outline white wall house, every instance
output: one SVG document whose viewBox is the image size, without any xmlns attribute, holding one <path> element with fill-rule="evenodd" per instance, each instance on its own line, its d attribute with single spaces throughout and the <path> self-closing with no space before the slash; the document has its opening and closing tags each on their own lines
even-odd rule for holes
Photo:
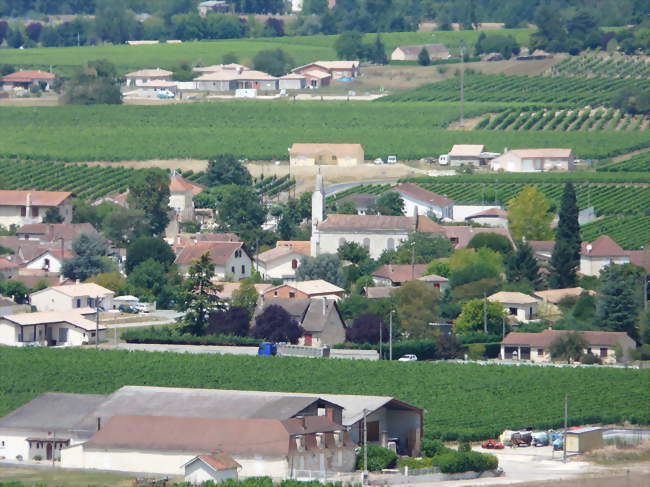
<svg viewBox="0 0 650 487">
<path fill-rule="evenodd" d="M 171 81 L 172 72 L 164 69 L 157 68 L 155 69 L 145 69 L 125 74 L 126 82 L 128 86 L 141 86 L 152 81 Z"/>
<path fill-rule="evenodd" d="M 31 270 L 41 270 L 49 273 L 60 274 L 63 262 L 61 251 L 53 249 L 45 249 L 42 253 L 25 264 L 23 268 Z M 75 255 L 72 252 L 64 251 L 63 258 L 66 259 L 71 258 Z"/>
<path fill-rule="evenodd" d="M 39 311 L 68 311 L 83 308 L 94 308 L 98 306 L 106 310 L 114 309 L 113 299 L 114 297 L 114 292 L 96 284 L 92 283 L 79 283 L 77 284 L 49 287 L 31 294 L 30 299 L 31 304 Z M 99 303 L 96 302 L 99 297 Z"/>
<path fill-rule="evenodd" d="M 538 300 L 531 296 L 518 292 L 510 292 L 500 291 L 488 297 L 488 301 L 500 303 L 503 307 L 505 312 L 519 321 L 524 322 L 533 320 L 538 306 Z"/>
<path fill-rule="evenodd" d="M 66 223 L 72 221 L 72 193 L 68 192 L 40 191 L 32 191 L 0 190 L 0 225 L 8 228 L 12 225 L 20 226 L 33 223 L 40 223 L 45 215 L 47 210 L 52 207 L 57 208 Z"/>
<path fill-rule="evenodd" d="M 26 346 L 30 345 L 51 346 L 78 346 L 90 343 L 95 343 L 97 327 L 99 331 L 99 341 L 104 341 L 106 328 L 101 324 L 98 328 L 96 323 L 87 319 L 75 312 L 34 312 L 0 316 L 0 344 L 12 346 Z"/>
<path fill-rule="evenodd" d="M 439 219 L 453 219 L 453 215 L 454 201 L 443 196 L 424 189 L 417 185 L 412 183 L 404 183 L 394 188 L 394 189 L 402 198 L 404 202 L 404 214 L 407 216 L 414 216 L 421 215 L 425 216 L 432 215 Z"/>
<path fill-rule="evenodd" d="M 241 465 L 234 461 L 231 456 L 225 453 L 213 453 L 206 455 L 200 455 L 192 459 L 184 465 L 185 473 L 184 479 L 186 483 L 195 484 L 202 484 L 209 481 L 216 483 L 229 479 L 237 480 L 238 476 L 238 470 L 242 469 Z"/>
<path fill-rule="evenodd" d="M 178 266 L 180 273 L 186 277 L 189 273 L 189 269 L 194 261 L 200 258 L 203 253 L 208 252 L 210 259 L 215 265 L 215 279 L 223 280 L 228 276 L 237 281 L 245 278 L 251 275 L 253 263 L 251 258 L 243 247 L 243 243 L 239 242 L 217 242 L 213 241 L 209 242 L 202 241 L 194 244 L 176 248 L 176 258 L 175 262 Z"/>
<path fill-rule="evenodd" d="M 274 248 L 256 255 L 255 264 L 257 269 L 265 280 L 274 279 L 280 279 L 286 282 L 291 282 L 295 281 L 296 272 L 300 264 L 301 259 L 308 255 L 310 242 L 298 242 L 305 245 L 295 246 L 289 245 L 278 245 Z"/>
<path fill-rule="evenodd" d="M 579 272 L 586 276 L 598 276 L 603 269 L 611 264 L 626 264 L 630 263 L 630 257 L 629 252 L 624 250 L 612 239 L 609 236 L 603 235 L 597 239 L 590 243 L 583 241 L 580 256 L 580 267 Z"/>
<path fill-rule="evenodd" d="M 501 170 L 507 172 L 536 172 L 559 171 L 569 171 L 574 169 L 574 157 L 571 149 L 520 149 L 516 150 L 510 150 L 495 158 L 489 163 L 492 170 L 497 171 Z"/>
</svg>

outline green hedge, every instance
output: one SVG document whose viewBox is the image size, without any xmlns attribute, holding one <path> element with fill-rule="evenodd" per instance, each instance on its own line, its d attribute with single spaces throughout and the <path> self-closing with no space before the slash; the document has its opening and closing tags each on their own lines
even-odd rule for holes
<svg viewBox="0 0 650 487">
<path fill-rule="evenodd" d="M 253 338 L 230 335 L 215 335 L 197 336 L 189 334 L 178 334 L 171 326 L 165 327 L 152 327 L 128 330 L 122 334 L 121 338 L 128 343 L 170 344 L 205 345 L 246 346 L 258 346 L 261 340 Z"/>
<path fill-rule="evenodd" d="M 488 470 L 495 470 L 498 466 L 498 460 L 494 455 L 471 451 L 467 452 L 461 452 L 452 450 L 433 459 L 438 465 L 442 473 L 458 473 L 470 471 L 481 472 Z"/>
</svg>

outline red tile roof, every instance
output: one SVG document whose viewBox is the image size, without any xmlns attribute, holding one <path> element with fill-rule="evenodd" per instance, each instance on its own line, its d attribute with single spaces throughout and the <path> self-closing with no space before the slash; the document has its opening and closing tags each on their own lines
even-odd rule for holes
<svg viewBox="0 0 650 487">
<path fill-rule="evenodd" d="M 305 255 L 310 256 L 311 254 L 311 243 L 309 240 L 305 241 L 292 241 L 290 240 L 286 241 L 280 240 L 276 242 L 276 247 L 289 247 L 296 251 Z"/>
<path fill-rule="evenodd" d="M 442 195 L 437 194 L 427 190 L 413 183 L 404 183 L 394 188 L 394 190 L 418 200 L 424 202 L 433 204 L 439 207 L 445 207 L 454 203 L 454 200 L 448 198 Z"/>
<path fill-rule="evenodd" d="M 7 259 L 2 257 L 0 257 L 0 270 L 5 270 L 17 268 L 20 266 L 18 264 Z"/>
<path fill-rule="evenodd" d="M 65 243 L 71 243 L 77 237 L 83 234 L 94 236 L 99 236 L 99 234 L 92 224 L 88 223 L 60 223 L 54 224 L 43 223 L 25 224 L 16 231 L 17 236 L 24 235 L 35 235 L 43 241 L 52 242 L 62 237 Z"/>
<path fill-rule="evenodd" d="M 203 186 L 200 185 L 187 180 L 180 175 L 176 174 L 171 176 L 169 188 L 170 192 L 181 192 L 190 191 L 193 195 L 197 195 L 203 191 Z"/>
<path fill-rule="evenodd" d="M 10 74 L 3 77 L 3 81 L 6 82 L 30 83 L 36 80 L 51 80 L 55 78 L 55 75 L 51 73 L 37 70 L 22 70 Z"/>
<path fill-rule="evenodd" d="M 193 260 L 199 259 L 203 253 L 208 252 L 212 262 L 218 265 L 225 265 L 234 252 L 242 247 L 244 243 L 238 242 L 198 242 L 198 243 L 180 248 L 175 261 L 178 264 L 191 264 Z"/>
<path fill-rule="evenodd" d="M 409 264 L 399 265 L 391 264 L 383 265 L 372 273 L 372 277 L 384 278 L 390 280 L 394 283 L 401 283 L 412 280 L 413 274 L 413 267 Z M 414 267 L 414 272 L 415 280 L 426 275 L 427 264 L 416 264 Z"/>
<path fill-rule="evenodd" d="M 629 253 L 624 250 L 612 239 L 606 235 L 602 235 L 590 243 L 582 241 L 581 252 L 582 256 L 597 257 L 627 256 Z"/>
<path fill-rule="evenodd" d="M 539 241 L 531 240 L 527 242 L 528 244 L 534 252 L 545 252 L 551 253 L 553 250 L 555 242 L 553 240 L 543 241 Z"/>
<path fill-rule="evenodd" d="M 214 453 L 207 455 L 200 455 L 196 458 L 202 461 L 216 471 L 241 468 L 241 465 L 234 460 L 229 454 L 221 452 L 222 453 Z"/>
<path fill-rule="evenodd" d="M 548 347 L 553 341 L 569 332 L 569 330 L 551 330 L 547 329 L 539 333 L 531 333 L 511 332 L 500 342 L 504 345 L 521 345 L 535 347 Z M 579 331 L 589 346 L 614 346 L 623 338 L 628 337 L 626 333 L 622 332 L 584 331 Z"/>
<path fill-rule="evenodd" d="M 72 193 L 68 192 L 52 191 L 34 191 L 4 190 L 0 190 L 0 206 L 25 206 L 27 201 L 28 196 L 30 196 L 32 206 L 59 206 L 63 201 L 72 196 Z"/>
<path fill-rule="evenodd" d="M 629 258 L 631 263 L 640 267 L 645 268 L 646 272 L 650 274 L 650 245 L 645 250 L 635 251 L 628 251 Z"/>
<path fill-rule="evenodd" d="M 412 217 L 400 216 L 370 215 L 354 215 L 332 214 L 327 216 L 325 220 L 318 225 L 319 230 L 396 230 L 408 232 L 416 230 L 416 219 Z"/>
</svg>

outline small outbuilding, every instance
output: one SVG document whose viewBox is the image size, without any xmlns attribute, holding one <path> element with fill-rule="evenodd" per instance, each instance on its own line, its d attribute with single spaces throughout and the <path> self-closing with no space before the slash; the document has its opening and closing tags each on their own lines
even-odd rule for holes
<svg viewBox="0 0 650 487">
<path fill-rule="evenodd" d="M 238 463 L 227 453 L 220 452 L 196 456 L 184 465 L 185 474 L 184 477 L 185 482 L 192 484 L 202 484 L 209 481 L 217 483 L 230 479 L 234 480 L 238 480 L 238 471 L 242 466 Z"/>
<path fill-rule="evenodd" d="M 291 166 L 337 165 L 342 166 L 355 166 L 364 163 L 364 151 L 362 145 L 354 143 L 350 144 L 321 143 L 294 143 L 289 150 L 290 162 Z"/>
<path fill-rule="evenodd" d="M 598 449 L 603 447 L 603 430 L 599 427 L 584 427 L 577 429 L 567 431 L 566 436 L 566 446 L 567 452 L 576 453 L 583 453 Z"/>
</svg>

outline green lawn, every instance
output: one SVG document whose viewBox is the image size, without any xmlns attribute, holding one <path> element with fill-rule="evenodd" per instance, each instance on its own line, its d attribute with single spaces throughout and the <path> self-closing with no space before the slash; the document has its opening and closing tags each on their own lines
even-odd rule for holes
<svg viewBox="0 0 650 487">
<path fill-rule="evenodd" d="M 602 158 L 650 145 L 650 131 L 629 132 L 623 135 L 614 131 L 586 132 L 537 131 L 452 131 L 443 129 L 449 122 L 458 118 L 458 104 L 449 102 L 414 102 L 390 103 L 346 102 L 235 101 L 211 103 L 158 106 L 107 106 L 3 107 L 0 111 L 0 157 L 44 158 L 73 161 L 193 158 L 206 159 L 217 153 L 230 152 L 253 160 L 288 159 L 287 149 L 293 142 L 317 142 L 362 143 L 368 159 L 396 153 L 401 159 L 414 159 L 446 153 L 453 144 L 464 143 L 485 144 L 488 150 L 501 152 L 504 148 L 541 147 L 572 147 L 578 156 L 584 158 Z M 468 117 L 503 108 L 504 103 L 466 103 L 466 113 Z"/>
<path fill-rule="evenodd" d="M 3 466 L 0 470 L 0 483 L 5 482 L 20 481 L 23 485 L 36 486 L 45 486 L 86 487 L 90 486 L 99 487 L 127 487 L 132 485 L 131 481 L 134 477 L 130 475 L 114 473 L 75 470 L 71 470 L 56 468 L 48 468 L 48 462 L 43 462 L 43 468 Z"/>
<path fill-rule="evenodd" d="M 289 51 L 297 66 L 311 61 L 335 59 L 336 55 L 333 46 L 337 36 L 316 35 L 316 36 L 224 40 L 138 46 L 116 45 L 53 48 L 17 49 L 0 49 L 0 64 L 8 63 L 23 67 L 54 68 L 55 72 L 70 74 L 73 68 L 94 59 L 107 59 L 115 63 L 122 74 L 136 69 L 157 67 L 170 68 L 183 59 L 193 63 L 201 62 L 206 65 L 219 63 L 225 53 L 235 52 L 241 60 L 249 62 L 259 50 L 279 48 Z M 458 46 L 462 40 L 468 45 L 474 44 L 480 32 L 474 31 L 438 31 L 434 33 L 427 32 L 389 33 L 381 34 L 389 54 L 397 45 L 437 42 L 443 43 L 451 47 Z M 514 36 L 521 42 L 526 42 L 532 30 L 528 29 L 511 29 L 502 31 Z"/>
</svg>

